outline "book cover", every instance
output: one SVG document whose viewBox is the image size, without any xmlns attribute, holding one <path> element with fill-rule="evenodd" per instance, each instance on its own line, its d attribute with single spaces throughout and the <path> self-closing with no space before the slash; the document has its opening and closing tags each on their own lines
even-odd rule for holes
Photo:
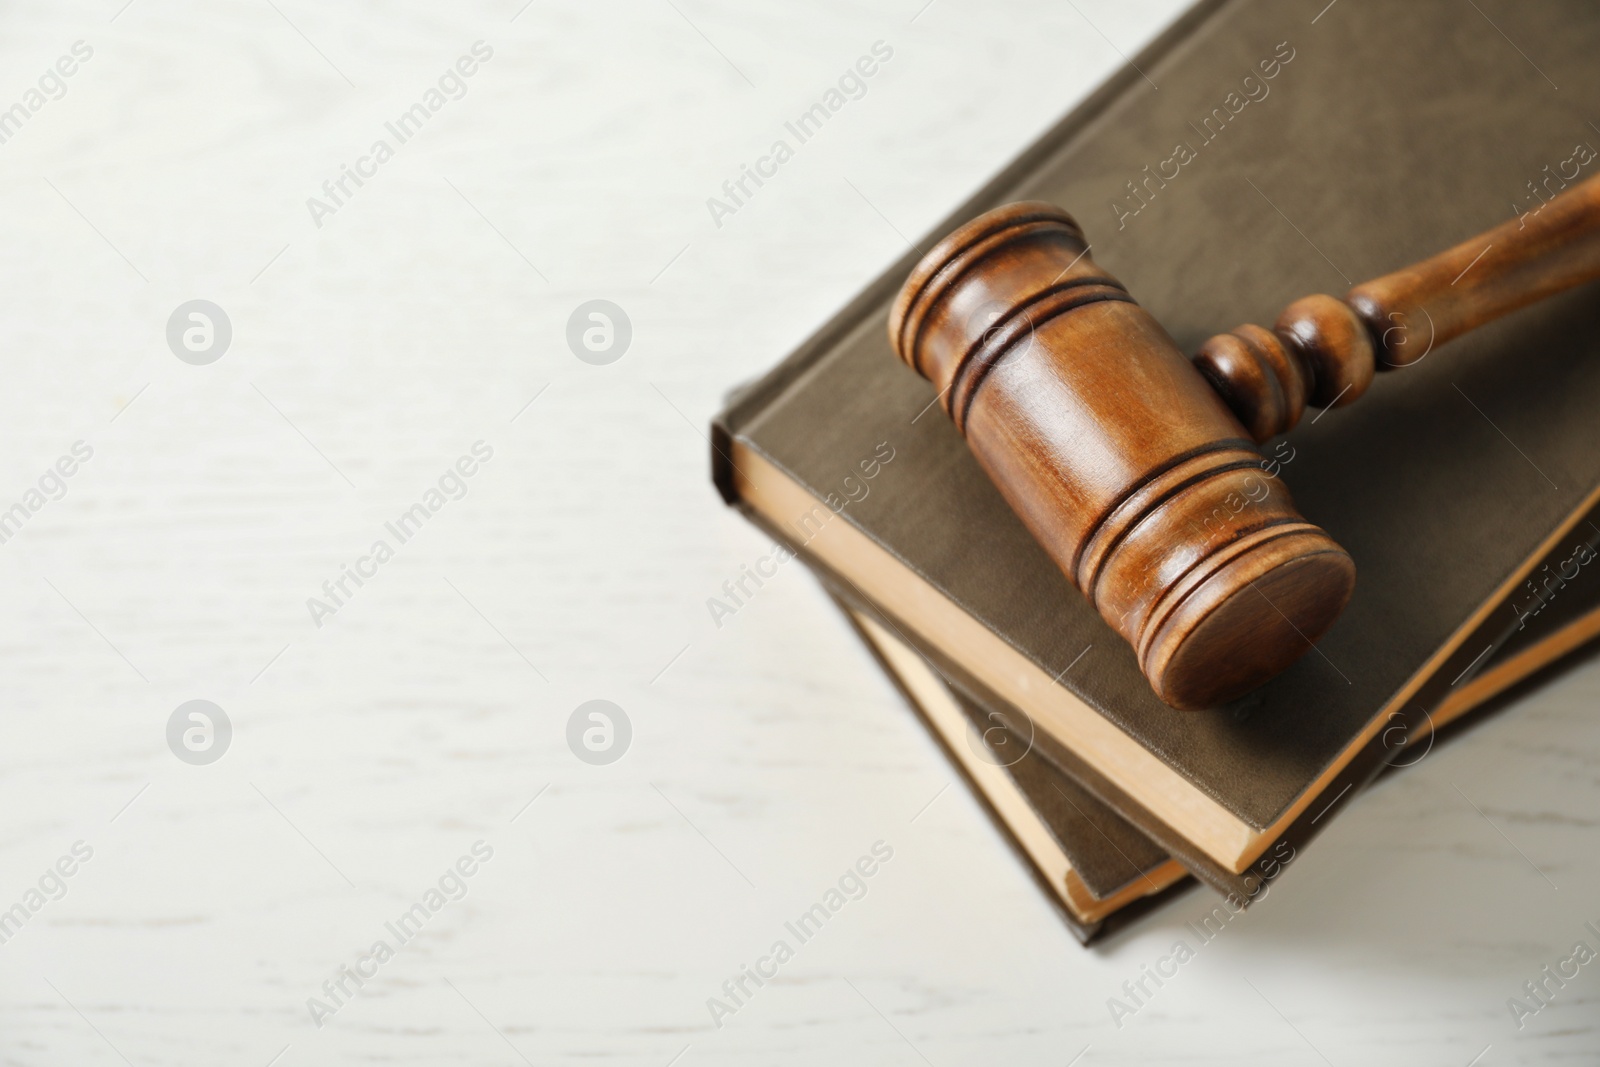
<svg viewBox="0 0 1600 1067">
<path fill-rule="evenodd" d="M 1380 739 L 1397 714 L 1433 710 L 1477 653 L 1465 643 L 1515 596 L 1542 557 L 1570 541 L 1600 482 L 1600 458 L 1590 414 L 1600 406 L 1600 305 L 1589 286 L 1512 315 L 1377 383 L 1359 407 L 1310 420 L 1264 451 L 1270 474 L 1286 479 L 1302 512 L 1351 551 L 1360 572 L 1350 608 L 1314 652 L 1272 683 L 1224 708 L 1180 714 L 1156 701 L 1124 648 L 1020 526 L 937 410 L 931 388 L 893 358 L 883 331 L 888 304 L 915 257 L 912 252 L 717 422 L 713 461 L 723 494 L 766 517 L 1028 715 L 1065 755 L 1089 771 L 1084 783 L 1169 847 L 1241 876 L 1288 831 L 1382 765 Z M 1334 291 L 1424 256 L 1517 212 L 1538 210 L 1540 182 L 1560 181 L 1600 138 L 1587 121 L 1600 97 L 1586 72 L 1600 40 L 1600 17 L 1579 4 L 1552 4 L 1527 13 L 1518 34 L 1565 90 L 1485 56 L 1476 36 L 1454 48 L 1416 49 L 1415 40 L 1455 41 L 1459 10 L 1443 3 L 1364 5 L 1313 24 L 1299 4 L 1243 0 L 1204 7 L 1052 132 L 933 233 L 1016 198 L 1052 200 L 1079 215 L 1099 260 L 1164 324 L 1182 350 L 1239 321 L 1270 321 L 1286 302 L 1308 292 Z"/>
</svg>

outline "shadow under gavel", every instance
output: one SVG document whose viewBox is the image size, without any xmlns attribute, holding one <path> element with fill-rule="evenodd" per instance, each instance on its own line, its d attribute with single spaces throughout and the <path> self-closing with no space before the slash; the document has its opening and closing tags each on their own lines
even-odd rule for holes
<svg viewBox="0 0 1600 1067">
<path fill-rule="evenodd" d="M 1317 294 L 1290 303 L 1271 330 L 1246 324 L 1207 340 L 1190 363 L 1152 316 L 1090 258 L 1084 234 L 1070 216 L 1051 204 L 1021 201 L 990 211 L 950 234 L 920 261 L 897 296 L 888 326 L 897 355 L 938 388 L 941 403 L 1007 501 L 1063 571 L 1136 651 L 1141 668 L 1161 700 L 1177 708 L 1204 708 L 1234 698 L 1278 674 L 1310 649 L 1340 614 L 1354 588 L 1355 564 L 1341 546 L 1299 514 L 1280 479 L 1262 477 L 1259 443 L 1294 426 L 1306 407 L 1344 406 L 1364 394 L 1377 370 L 1401 367 L 1478 325 L 1600 275 L 1600 177 L 1561 192 L 1533 216 L 1505 223 L 1427 260 L 1355 287 L 1342 299 Z"/>
</svg>

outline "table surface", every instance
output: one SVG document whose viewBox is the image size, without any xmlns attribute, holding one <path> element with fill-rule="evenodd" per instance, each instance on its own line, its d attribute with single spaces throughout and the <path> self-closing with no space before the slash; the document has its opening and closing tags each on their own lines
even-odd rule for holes
<svg viewBox="0 0 1600 1067">
<path fill-rule="evenodd" d="M 6 726 L 0 784 L 0 1056 L 6 1064 L 673 1063 L 1441 1063 L 1592 1062 L 1600 1045 L 1600 965 L 1581 966 L 1520 1021 L 1507 1002 L 1599 928 L 1600 666 L 1579 664 L 1374 789 L 1320 838 L 1260 905 L 1203 944 L 1190 929 L 1217 901 L 1195 890 L 1094 951 L 1080 948 L 819 588 L 793 565 L 720 621 L 706 602 L 770 548 L 709 486 L 705 428 L 726 389 L 774 363 L 1179 12 L 1172 0 L 757 4 L 710 0 L 486 0 L 433 4 L 101 0 L 5 7 L 0 108 L 23 104 L 0 154 L 7 389 L 0 393 L 0 575 Z M 566 337 L 575 310 L 597 298 L 621 307 L 632 328 L 597 364 L 577 358 Z M 890 53 L 804 144 L 784 132 L 878 44 Z M 608 764 L 580 761 L 568 727 L 582 703 L 617 705 Z M 1182 939 L 1194 955 L 1128 1015 L 1107 1004 Z M 845 906 L 803 943 L 785 927 L 844 880 Z M 173 345 L 168 320 L 192 299 L 221 308 L 231 340 L 180 313 Z M 181 739 L 192 699 L 213 702 L 213 734 Z M 722 187 L 766 156 L 767 177 L 733 202 Z M 877 846 L 870 879 L 844 876 Z"/>
</svg>

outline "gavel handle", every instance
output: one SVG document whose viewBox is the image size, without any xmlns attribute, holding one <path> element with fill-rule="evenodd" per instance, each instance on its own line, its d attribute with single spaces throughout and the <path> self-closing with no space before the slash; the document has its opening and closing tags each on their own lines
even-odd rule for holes
<svg viewBox="0 0 1600 1067">
<path fill-rule="evenodd" d="M 1322 294 L 1303 298 L 1287 306 L 1271 331 L 1248 324 L 1205 341 L 1193 361 L 1259 442 L 1292 428 L 1306 407 L 1344 406 L 1361 396 L 1377 369 L 1395 369 L 1419 361 L 1437 347 L 1474 328 L 1531 303 L 1600 277 L 1600 176 L 1562 191 L 1535 211 L 1506 222 L 1430 258 L 1352 288 L 1342 301 Z"/>
</svg>

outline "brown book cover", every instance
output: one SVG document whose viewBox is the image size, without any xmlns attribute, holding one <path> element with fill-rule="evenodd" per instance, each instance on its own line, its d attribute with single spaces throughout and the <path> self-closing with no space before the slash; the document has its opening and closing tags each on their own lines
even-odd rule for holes
<svg viewBox="0 0 1600 1067">
<path fill-rule="evenodd" d="M 1082 782 L 1169 847 L 1241 877 L 1296 823 L 1321 813 L 1382 764 L 1380 740 L 1396 716 L 1443 706 L 1462 670 L 1476 670 L 1465 642 L 1515 597 L 1542 556 L 1570 541 L 1600 482 L 1593 414 L 1600 404 L 1600 304 L 1590 286 L 1517 313 L 1376 384 L 1359 406 L 1310 420 L 1266 452 L 1304 513 L 1351 551 L 1360 572 L 1350 608 L 1313 653 L 1265 687 L 1223 708 L 1180 714 L 1158 703 L 1124 648 L 1021 527 L 937 410 L 931 388 L 893 358 L 883 331 L 889 302 L 916 257 L 914 251 L 717 421 L 713 461 L 724 496 L 764 515 L 897 617 L 1020 709 L 1087 772 Z M 1533 210 L 1566 179 L 1595 166 L 1600 88 L 1588 74 L 1600 43 L 1600 11 L 1560 2 L 1520 12 L 1517 43 L 1533 60 L 1508 59 L 1506 39 L 1483 18 L 1441 1 L 1337 5 L 1313 21 L 1301 3 L 1238 0 L 1200 7 L 978 195 L 932 231 L 935 237 L 998 202 L 1049 199 L 1079 215 L 1100 263 L 1122 280 L 1185 349 L 1240 321 L 1271 321 L 1283 304 L 1308 292 L 1335 291 L 1435 252 L 1510 215 Z"/>
</svg>

